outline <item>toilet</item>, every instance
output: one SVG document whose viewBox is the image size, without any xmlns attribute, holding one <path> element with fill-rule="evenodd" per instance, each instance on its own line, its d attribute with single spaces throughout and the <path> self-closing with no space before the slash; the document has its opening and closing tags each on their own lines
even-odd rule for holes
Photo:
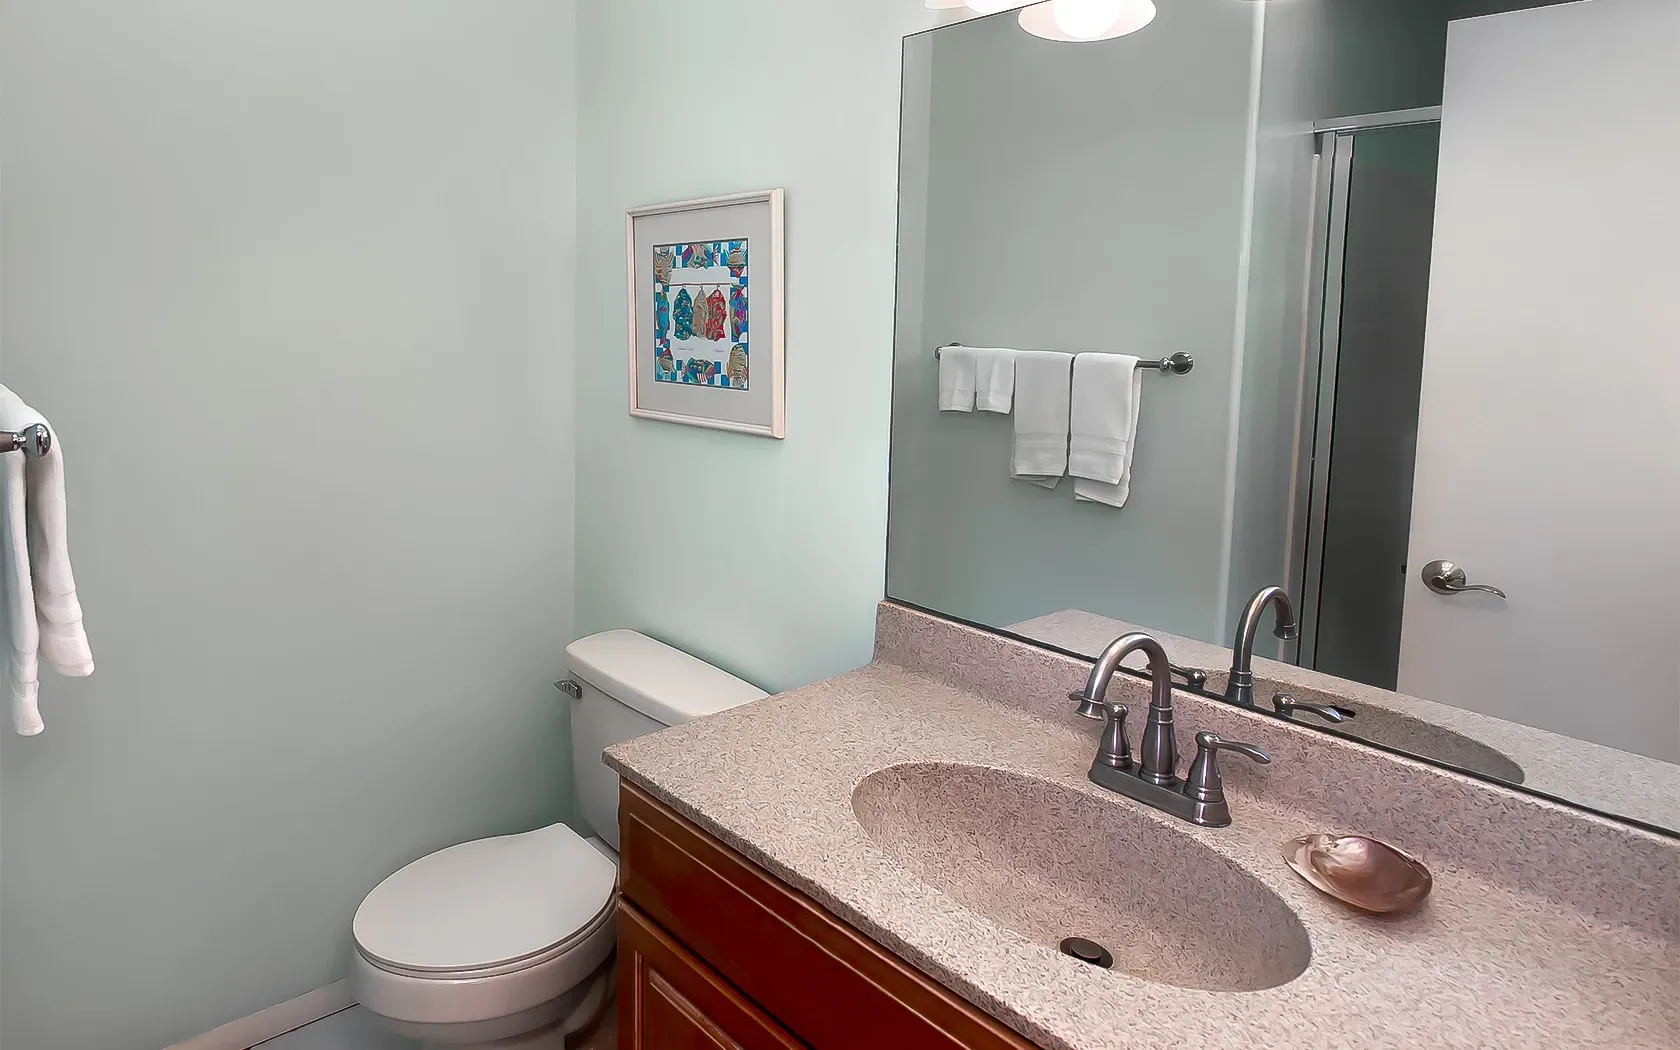
<svg viewBox="0 0 1680 1050">
<path fill-rule="evenodd" d="M 564 824 L 453 846 L 416 861 L 385 879 L 364 899 L 353 920 L 352 984 L 359 1002 L 390 1029 L 438 1050 L 561 1050 L 567 1036 L 594 1024 L 613 993 L 618 831 L 618 776 L 600 761 L 604 747 L 766 697 L 766 692 L 654 639 L 629 631 L 613 631 L 578 640 L 567 648 L 569 680 L 560 685 L 572 699 L 573 758 L 581 816 L 595 837 L 584 838 Z"/>
</svg>

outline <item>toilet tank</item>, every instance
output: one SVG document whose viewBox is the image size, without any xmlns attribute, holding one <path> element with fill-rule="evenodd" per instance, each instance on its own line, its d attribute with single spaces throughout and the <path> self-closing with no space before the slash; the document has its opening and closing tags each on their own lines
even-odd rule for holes
<svg viewBox="0 0 1680 1050">
<path fill-rule="evenodd" d="M 602 762 L 602 751 L 608 746 L 767 697 L 768 693 L 709 664 L 647 636 L 620 629 L 580 639 L 567 647 L 568 672 L 581 691 L 572 708 L 572 745 L 580 811 L 590 829 L 618 849 L 618 775 Z"/>
</svg>

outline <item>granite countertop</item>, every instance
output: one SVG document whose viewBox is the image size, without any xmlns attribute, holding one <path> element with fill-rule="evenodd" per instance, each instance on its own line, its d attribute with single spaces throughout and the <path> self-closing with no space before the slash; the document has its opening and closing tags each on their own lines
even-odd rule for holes
<svg viewBox="0 0 1680 1050">
<path fill-rule="evenodd" d="M 1048 1050 L 1181 1046 L 1324 1048 L 1501 1047 L 1675 1047 L 1680 1024 L 1680 956 L 1672 914 L 1641 923 L 1609 910 L 1579 910 L 1535 890 L 1532 879 L 1501 880 L 1481 866 L 1435 857 L 1436 890 L 1420 911 L 1397 920 L 1361 916 L 1317 893 L 1282 864 L 1279 843 L 1327 827 L 1267 790 L 1270 770 L 1227 779 L 1236 825 L 1202 830 L 1097 788 L 1085 778 L 1095 747 L 1094 723 L 1059 723 L 1041 712 L 994 701 L 893 664 L 879 662 L 856 672 L 608 749 L 605 760 L 621 774 L 995 1018 Z M 871 841 L 853 812 L 853 791 L 867 775 L 893 765 L 926 762 L 977 765 L 1021 773 L 1138 813 L 1210 848 L 1274 891 L 1308 931 L 1312 961 L 1301 977 L 1273 989 L 1232 993 L 1171 986 L 1082 964 L 976 914 L 923 882 Z M 1223 715 L 1194 708 L 1180 713 L 1181 735 Z M 1658 911 L 1673 909 L 1673 886 L 1653 888 Z M 1187 906 L 1196 891 L 1197 871 L 1184 872 Z"/>
<path fill-rule="evenodd" d="M 1385 709 L 1458 733 L 1511 759 L 1522 769 L 1522 786 L 1602 811 L 1665 828 L 1680 829 L 1680 765 L 1410 695 L 1338 677 L 1256 655 L 1253 668 L 1258 679 L 1289 686 L 1298 699 L 1313 702 L 1327 701 Z M 1232 659 L 1232 649 L 1081 610 L 1066 610 L 1008 626 L 1008 632 L 1093 659 L 1111 640 L 1129 631 L 1146 630 L 1163 642 L 1176 666 L 1209 672 L 1208 689 L 1217 693 L 1224 687 Z M 1147 665 L 1139 654 L 1126 661 L 1128 667 L 1142 671 Z M 1360 727 L 1355 723 L 1338 728 L 1349 736 L 1360 737 Z M 1396 745 L 1430 758 L 1429 747 L 1408 748 L 1403 740 Z"/>
</svg>

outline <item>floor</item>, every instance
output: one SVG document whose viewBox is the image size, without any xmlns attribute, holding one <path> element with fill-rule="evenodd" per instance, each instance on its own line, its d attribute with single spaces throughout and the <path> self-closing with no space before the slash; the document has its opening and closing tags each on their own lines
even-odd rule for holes
<svg viewBox="0 0 1680 1050">
<path fill-rule="evenodd" d="M 261 1050 L 418 1050 L 420 1044 L 384 1030 L 369 1013 L 358 1006 L 333 1015 L 273 1040 L 260 1044 Z"/>
<path fill-rule="evenodd" d="M 260 1050 L 419 1050 L 419 1044 L 384 1030 L 371 1015 L 359 1007 L 354 1007 L 260 1045 Z M 616 1006 L 615 1002 L 610 1006 L 602 1024 L 595 1030 L 582 1036 L 573 1044 L 574 1050 L 617 1050 Z"/>
</svg>

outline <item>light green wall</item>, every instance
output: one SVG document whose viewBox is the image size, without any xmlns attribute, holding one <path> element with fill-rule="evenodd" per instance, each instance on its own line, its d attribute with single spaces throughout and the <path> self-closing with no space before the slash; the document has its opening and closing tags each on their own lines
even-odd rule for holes
<svg viewBox="0 0 1680 1050">
<path fill-rule="evenodd" d="M 364 894 L 395 868 L 448 844 L 560 820 L 572 807 L 564 702 L 553 689 L 571 633 L 573 17 L 562 0 L 6 0 L 0 4 L 0 327 L 5 381 L 53 420 L 67 454 L 72 550 L 98 670 L 90 679 L 42 682 L 46 734 L 26 740 L 0 730 L 4 1030 L 5 1050 L 154 1050 L 329 983 L 348 973 L 351 916 Z"/>
<path fill-rule="evenodd" d="M 874 604 L 883 592 L 893 305 L 901 36 L 933 23 L 915 0 L 796 3 L 785 0 L 616 0 L 583 5 L 579 160 L 578 419 L 578 631 L 631 627 L 657 636 L 775 691 L 864 664 L 870 659 Z M 631 206 L 778 186 L 787 188 L 788 437 L 782 442 L 631 419 L 627 414 L 624 211 Z"/>
</svg>

